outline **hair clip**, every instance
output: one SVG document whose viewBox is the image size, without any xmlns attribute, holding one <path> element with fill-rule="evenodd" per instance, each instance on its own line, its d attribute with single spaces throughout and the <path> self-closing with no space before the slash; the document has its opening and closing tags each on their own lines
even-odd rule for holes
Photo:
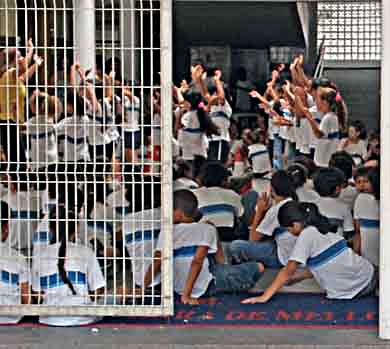
<svg viewBox="0 0 390 349">
<path fill-rule="evenodd" d="M 199 103 L 198 106 L 199 109 L 205 109 L 205 105 L 203 101 Z"/>
<path fill-rule="evenodd" d="M 343 100 L 341 95 L 338 91 L 335 98 L 335 99 L 337 103 L 343 102 L 341 101 Z"/>
</svg>

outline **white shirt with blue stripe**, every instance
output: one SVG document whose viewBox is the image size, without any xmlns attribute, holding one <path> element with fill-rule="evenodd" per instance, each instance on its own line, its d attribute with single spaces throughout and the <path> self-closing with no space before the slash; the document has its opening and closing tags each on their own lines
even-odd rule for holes
<svg viewBox="0 0 390 349">
<path fill-rule="evenodd" d="M 248 147 L 249 149 L 248 157 L 249 159 L 252 163 L 252 168 L 254 173 L 261 173 L 270 172 L 272 169 L 268 150 L 266 146 L 262 144 L 253 144 Z"/>
<path fill-rule="evenodd" d="M 232 115 L 232 108 L 226 100 L 223 105 L 219 104 L 211 106 L 209 114 L 213 122 L 218 128 L 220 132 L 220 135 L 212 135 L 211 139 L 215 141 L 218 140 L 224 140 L 230 143 L 230 136 L 229 132 L 230 124 L 230 119 Z"/>
<path fill-rule="evenodd" d="M 289 260 L 297 262 L 309 268 L 317 282 L 326 292 L 328 298 L 335 299 L 352 299 L 370 283 L 374 273 L 374 267 L 365 259 L 354 253 L 347 245 L 346 241 L 338 235 L 333 233 L 322 234 L 314 227 L 306 227 L 300 234 L 297 240 Z"/>
<path fill-rule="evenodd" d="M 317 166 L 328 167 L 331 156 L 337 151 L 339 143 L 340 135 L 338 118 L 336 114 L 332 112 L 328 112 L 330 113 L 325 114 L 321 121 L 319 128 L 322 133 L 323 133 L 323 137 L 318 139 L 317 144 L 315 151 L 314 161 Z"/>
<path fill-rule="evenodd" d="M 33 244 L 34 252 L 35 252 L 39 253 L 41 245 L 42 246 L 46 246 L 50 244 L 51 239 L 52 235 L 50 231 L 50 224 L 48 215 L 47 215 L 39 222 L 37 230 L 34 233 L 33 240 Z"/>
<path fill-rule="evenodd" d="M 131 259 L 133 275 L 135 283 L 138 287 L 143 287 L 144 283 L 144 277 L 149 267 L 152 263 L 152 259 L 154 254 L 161 228 L 161 211 L 160 207 L 155 209 L 147 210 L 129 214 L 124 217 L 122 228 L 124 241 L 128 252 Z M 160 275 L 155 277 L 151 286 L 158 285 L 160 282 Z"/>
<path fill-rule="evenodd" d="M 379 203 L 372 194 L 360 193 L 356 200 L 354 208 L 354 219 L 360 224 L 361 246 L 361 252 L 362 256 L 369 260 L 374 266 L 379 266 L 379 261 L 380 219 L 380 207 Z"/>
<path fill-rule="evenodd" d="M 35 116 L 26 122 L 27 134 L 29 138 L 29 147 L 28 147 L 31 163 L 31 168 L 36 169 L 46 167 L 50 164 L 58 162 L 58 153 L 56 135 L 54 126 L 52 122 L 48 120 L 46 115 L 38 115 L 40 116 Z"/>
<path fill-rule="evenodd" d="M 325 197 L 320 197 L 316 203 L 318 207 L 321 214 L 326 217 L 334 224 L 338 226 L 338 230 L 337 232 L 340 236 L 344 236 L 344 233 L 353 231 L 354 229 L 353 220 L 351 211 L 347 205 L 342 202 L 339 198 Z"/>
<path fill-rule="evenodd" d="M 317 204 L 317 203 L 320 199 L 320 197 L 318 193 L 311 189 L 306 188 L 305 185 L 304 186 L 297 188 L 296 191 L 297 197 L 298 195 L 299 202 L 305 202 Z"/>
<path fill-rule="evenodd" d="M 288 232 L 287 229 L 281 227 L 278 220 L 278 213 L 280 208 L 286 203 L 292 200 L 290 197 L 273 206 L 269 209 L 261 222 L 257 228 L 256 231 L 266 236 L 273 236 L 275 240 L 277 247 L 277 253 L 279 261 L 282 265 L 286 265 L 293 249 L 296 241 L 296 237 Z"/>
<path fill-rule="evenodd" d="M 40 193 L 30 189 L 30 191 L 20 191 L 14 192 L 0 185 L 0 200 L 6 202 L 8 205 L 10 210 L 9 229 L 9 234 L 6 242 L 12 247 L 18 249 L 23 249 L 32 247 L 31 243 L 33 240 L 34 233 L 36 232 L 40 218 Z"/>
<path fill-rule="evenodd" d="M 217 232 L 215 227 L 209 224 L 197 223 L 193 223 L 185 224 L 183 223 L 174 225 L 172 233 L 173 241 L 173 259 L 174 291 L 182 296 L 191 267 L 191 264 L 196 253 L 198 247 L 203 246 L 208 247 L 208 254 L 215 254 L 217 251 Z M 194 298 L 200 298 L 207 290 L 210 283 L 214 278 L 209 269 L 210 264 L 207 257 L 205 258 L 201 270 L 197 279 L 194 284 L 191 296 Z M 162 250 L 165 230 L 161 232 L 157 246 L 157 250 Z"/>
<path fill-rule="evenodd" d="M 128 96 L 124 96 L 124 105 L 123 105 L 125 116 L 124 114 L 123 123 L 123 130 L 126 132 L 135 132 L 140 130 L 139 122 L 140 118 L 140 100 L 137 96 L 133 96 L 131 101 Z"/>
<path fill-rule="evenodd" d="M 320 112 L 317 107 L 318 106 L 314 105 L 309 110 L 312 115 L 313 115 L 314 119 L 318 125 L 318 127 L 321 123 L 322 118 L 324 117 L 324 113 Z M 311 149 L 315 149 L 318 143 L 318 139 L 315 135 L 314 132 L 310 126 L 310 147 Z"/>
<path fill-rule="evenodd" d="M 11 248 L 7 244 L 0 243 L 0 306 L 21 305 L 21 284 L 29 281 L 29 270 L 27 262 L 24 257 L 19 254 L 19 252 Z M 15 324 L 19 322 L 22 317 L 4 316 L 0 316 L 0 324 Z"/>
<path fill-rule="evenodd" d="M 94 252 L 89 247 L 68 242 L 66 252 L 65 270 L 76 291 L 76 295 L 73 295 L 70 289 L 62 280 L 59 274 L 57 265 L 58 257 L 59 243 L 41 247 L 38 255 L 33 254 L 32 275 L 32 286 L 34 291 L 39 292 L 44 292 L 44 305 L 61 306 L 74 306 L 91 305 L 93 302 L 90 297 L 89 292 L 105 287 L 106 283 Z M 96 321 L 96 317 L 58 316 L 47 317 L 41 316 L 39 320 L 42 323 L 55 326 L 73 326 L 89 324 Z"/>
<path fill-rule="evenodd" d="M 234 227 L 235 219 L 242 216 L 244 212 L 244 208 L 242 204 L 240 195 L 229 189 L 218 187 L 209 187 L 211 188 L 202 187 L 194 191 L 194 193 L 198 200 L 198 207 L 203 216 L 201 221 L 208 221 L 213 223 L 217 227 Z"/>
</svg>

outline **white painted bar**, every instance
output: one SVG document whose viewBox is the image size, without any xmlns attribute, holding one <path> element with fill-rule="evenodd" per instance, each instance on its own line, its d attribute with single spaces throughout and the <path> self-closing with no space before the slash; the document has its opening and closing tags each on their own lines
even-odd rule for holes
<svg viewBox="0 0 390 349">
<path fill-rule="evenodd" d="M 380 314 L 379 323 L 379 336 L 383 339 L 390 339 L 390 255 L 389 251 L 390 241 L 390 236 L 386 230 L 390 225 L 390 180 L 387 179 L 390 172 L 390 114 L 390 54 L 390 1 L 382 0 L 382 48 L 382 75 L 381 79 L 382 89 L 381 136 L 381 223 L 380 246 L 380 303 L 379 310 Z"/>
</svg>

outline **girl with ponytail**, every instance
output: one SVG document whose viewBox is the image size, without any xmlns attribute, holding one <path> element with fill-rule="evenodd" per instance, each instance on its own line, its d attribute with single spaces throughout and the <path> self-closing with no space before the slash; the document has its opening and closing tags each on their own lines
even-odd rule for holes
<svg viewBox="0 0 390 349">
<path fill-rule="evenodd" d="M 68 305 L 79 306 L 93 304 L 90 295 L 91 290 L 96 296 L 105 286 L 105 281 L 94 253 L 89 247 L 82 245 L 76 243 L 77 228 L 76 215 L 72 212 L 62 207 L 57 209 L 57 216 L 51 215 L 49 225 L 51 236 L 51 241 L 48 246 L 40 246 L 39 250 L 33 252 L 38 255 L 33 258 L 33 290 L 43 295 L 43 304 L 48 305 Z M 50 316 L 46 317 L 40 317 L 39 321 L 44 324 L 56 326 L 72 326 L 89 324 L 99 320 L 94 317 L 69 317 Z"/>
<path fill-rule="evenodd" d="M 279 273 L 273 282 L 261 296 L 246 299 L 242 303 L 248 304 L 265 303 L 282 287 L 288 283 L 292 283 L 314 277 L 322 289 L 326 291 L 327 298 L 334 299 L 352 299 L 366 296 L 374 292 L 377 286 L 378 276 L 370 262 L 359 256 L 351 249 L 347 245 L 346 241 L 340 236 L 333 233 L 337 227 L 333 226 L 326 217 L 322 216 L 315 204 L 289 201 L 280 208 L 278 215 L 279 223 L 297 238 L 296 243 L 286 265 Z M 296 272 L 300 265 L 306 267 L 304 271 Z"/>
<path fill-rule="evenodd" d="M 307 119 L 313 131 L 314 136 L 317 138 L 317 143 L 314 155 L 314 160 L 317 166 L 327 167 L 330 159 L 331 155 L 337 151 L 339 144 L 340 135 L 346 132 L 347 113 L 347 109 L 341 94 L 337 90 L 327 87 L 320 87 L 317 92 L 317 97 L 316 102 L 318 111 L 324 115 L 321 120 L 320 124 L 316 123 L 315 116 L 304 105 L 300 98 L 296 96 L 296 101 L 295 106 L 298 113 Z"/>
</svg>

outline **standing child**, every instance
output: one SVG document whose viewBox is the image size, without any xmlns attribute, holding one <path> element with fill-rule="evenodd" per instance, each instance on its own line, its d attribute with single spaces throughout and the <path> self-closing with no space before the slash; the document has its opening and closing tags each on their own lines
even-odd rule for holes
<svg viewBox="0 0 390 349">
<path fill-rule="evenodd" d="M 339 145 L 339 149 L 346 152 L 351 155 L 358 155 L 366 159 L 367 153 L 367 145 L 365 141 L 367 136 L 364 124 L 361 121 L 357 120 L 351 123 L 348 129 L 348 137 L 341 140 Z"/>
<path fill-rule="evenodd" d="M 210 297 L 219 292 L 236 292 L 245 291 L 253 287 L 263 274 L 264 266 L 259 263 L 249 263 L 233 266 L 224 263 L 224 256 L 218 240 L 218 235 L 216 229 L 213 225 L 204 223 L 194 223 L 199 215 L 196 196 L 192 192 L 185 190 L 181 190 L 174 193 L 174 200 L 173 205 L 174 209 L 173 218 L 174 223 L 173 236 L 173 257 L 174 291 L 181 296 L 181 301 L 185 304 L 199 304 L 199 297 Z M 145 276 L 144 284 L 149 285 L 161 272 L 161 253 L 167 232 L 162 231 L 158 240 L 153 262 Z"/>
<path fill-rule="evenodd" d="M 276 292 L 288 282 L 292 282 L 314 277 L 326 294 L 328 299 L 355 299 L 372 294 L 376 289 L 378 278 L 373 266 L 366 260 L 354 253 L 352 249 L 348 248 L 346 241 L 342 237 L 332 233 L 334 228 L 326 217 L 322 216 L 315 205 L 307 203 L 287 202 L 280 210 L 278 216 L 280 223 L 292 234 L 297 237 L 297 241 L 286 266 L 282 269 L 263 295 L 243 300 L 244 304 L 264 303 L 268 302 Z M 297 273 L 299 265 L 309 268 L 307 270 Z"/>
<path fill-rule="evenodd" d="M 374 266 L 379 267 L 379 242 L 380 236 L 379 232 L 380 222 L 380 207 L 379 203 L 380 197 L 380 179 L 379 170 L 375 168 L 369 170 L 368 175 L 368 181 L 365 192 L 359 194 L 355 202 L 354 211 L 355 232 L 354 241 L 354 251 L 358 254 L 369 260 Z"/>
</svg>

